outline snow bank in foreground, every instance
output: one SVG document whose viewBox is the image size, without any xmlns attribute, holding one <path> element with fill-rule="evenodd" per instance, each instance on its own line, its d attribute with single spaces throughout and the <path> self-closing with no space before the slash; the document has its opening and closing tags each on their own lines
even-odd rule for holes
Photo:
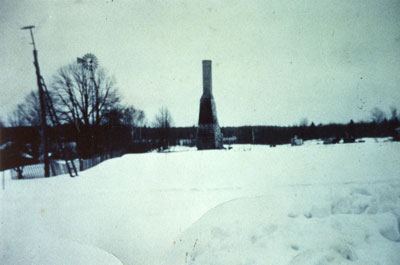
<svg viewBox="0 0 400 265">
<path fill-rule="evenodd" d="M 272 147 L 260 145 L 233 145 L 231 150 L 195 151 L 187 148 L 168 153 L 132 154 L 106 161 L 71 178 L 65 175 L 47 179 L 19 180 L 5 179 L 5 190 L 0 190 L 0 265 L 53 264 L 75 264 L 178 265 L 183 263 L 208 264 L 292 264 L 325 264 L 331 261 L 336 264 L 357 263 L 390 265 L 400 258 L 394 248 L 400 249 L 396 219 L 399 215 L 400 143 L 370 140 L 363 143 L 330 145 L 309 144 L 293 147 L 287 145 Z"/>
<path fill-rule="evenodd" d="M 116 257 L 109 253 L 96 247 L 86 245 L 70 240 L 52 237 L 46 233 L 31 231 L 28 237 L 26 234 L 24 237 L 14 238 L 6 242 L 2 242 L 2 264 L 31 265 L 53 265 L 57 264 L 68 265 L 75 265 L 79 264 L 92 265 L 123 265 Z"/>
<path fill-rule="evenodd" d="M 248 265 L 261 264 L 319 265 L 328 264 L 350 264 L 371 265 L 375 264 L 398 265 L 400 260 L 400 181 L 395 184 L 380 184 L 374 187 L 366 185 L 359 187 L 340 185 L 334 189 L 325 187 L 288 189 L 268 196 L 240 199 L 223 204 L 211 210 L 185 232 L 171 252 L 169 264 L 197 264 L 205 265 L 244 264 Z"/>
</svg>

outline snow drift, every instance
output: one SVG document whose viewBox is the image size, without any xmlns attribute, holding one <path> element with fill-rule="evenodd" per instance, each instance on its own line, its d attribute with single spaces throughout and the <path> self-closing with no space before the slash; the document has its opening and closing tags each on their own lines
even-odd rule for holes
<svg viewBox="0 0 400 265">
<path fill-rule="evenodd" d="M 292 264 L 397 264 L 400 259 L 399 224 L 400 184 L 400 143 L 368 139 L 365 143 L 333 145 L 323 145 L 316 142 L 306 142 L 304 146 L 292 147 L 287 145 L 274 148 L 266 146 L 234 146 L 231 150 L 197 151 L 192 149 L 166 153 L 133 154 L 106 161 L 80 174 L 76 179 L 65 175 L 47 179 L 23 180 L 6 180 L 5 190 L 0 191 L 0 264 L 122 264 L 126 265 L 147 264 Z"/>
</svg>

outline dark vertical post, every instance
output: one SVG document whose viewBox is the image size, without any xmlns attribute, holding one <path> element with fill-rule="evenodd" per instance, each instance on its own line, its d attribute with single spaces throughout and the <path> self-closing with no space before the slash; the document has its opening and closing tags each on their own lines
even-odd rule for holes
<svg viewBox="0 0 400 265">
<path fill-rule="evenodd" d="M 23 30 L 28 29 L 29 29 L 32 41 L 33 48 L 34 64 L 36 72 L 38 90 L 39 92 L 39 97 L 41 108 L 41 129 L 42 133 L 41 137 L 43 150 L 44 160 L 44 165 L 45 177 L 49 177 L 50 175 L 49 161 L 48 152 L 48 136 L 46 116 L 46 108 L 45 104 L 44 91 L 42 85 L 42 81 L 38 60 L 37 51 L 35 45 L 32 29 L 35 26 L 28 26 L 22 28 Z"/>
<path fill-rule="evenodd" d="M 92 102 L 92 153 L 93 155 L 97 153 L 97 115 L 98 115 L 97 111 L 98 111 L 97 107 L 98 93 L 97 88 L 95 84 L 95 80 L 94 73 L 93 65 L 90 65 L 91 82 Z"/>
<path fill-rule="evenodd" d="M 45 177 L 49 177 L 50 175 L 49 167 L 48 146 L 48 133 L 47 129 L 46 112 L 44 93 L 42 86 L 40 71 L 40 70 L 37 57 L 37 51 L 35 48 L 33 52 L 34 56 L 34 63 L 36 70 L 37 82 L 39 93 L 39 97 L 41 108 L 41 122 L 42 138 L 42 142 L 44 157 L 44 163 Z"/>
</svg>

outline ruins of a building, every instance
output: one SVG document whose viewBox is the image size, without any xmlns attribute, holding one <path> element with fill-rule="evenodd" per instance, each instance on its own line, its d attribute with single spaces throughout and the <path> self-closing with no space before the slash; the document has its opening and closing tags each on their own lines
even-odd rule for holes
<svg viewBox="0 0 400 265">
<path fill-rule="evenodd" d="M 212 62 L 209 60 L 205 60 L 202 62 L 203 70 L 203 94 L 201 98 L 200 103 L 199 122 L 197 132 L 196 143 L 198 150 L 209 149 L 219 149 L 223 148 L 223 137 L 218 122 L 215 102 L 212 93 L 212 70 L 211 66 Z"/>
</svg>

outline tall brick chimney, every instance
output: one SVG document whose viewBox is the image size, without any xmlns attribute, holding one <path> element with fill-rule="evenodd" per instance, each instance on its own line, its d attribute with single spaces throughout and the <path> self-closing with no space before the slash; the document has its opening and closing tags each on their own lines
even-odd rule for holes
<svg viewBox="0 0 400 265">
<path fill-rule="evenodd" d="M 212 93 L 212 69 L 211 64 L 212 64 L 211 60 L 205 60 L 202 62 L 203 66 L 203 96 L 204 94 L 211 95 Z"/>
<path fill-rule="evenodd" d="M 200 101 L 199 125 L 197 131 L 197 135 L 196 142 L 198 150 L 209 149 L 218 149 L 223 148 L 223 138 L 218 122 L 215 102 L 212 93 L 212 62 L 209 60 L 205 60 L 202 62 L 203 66 L 203 94 Z"/>
</svg>

